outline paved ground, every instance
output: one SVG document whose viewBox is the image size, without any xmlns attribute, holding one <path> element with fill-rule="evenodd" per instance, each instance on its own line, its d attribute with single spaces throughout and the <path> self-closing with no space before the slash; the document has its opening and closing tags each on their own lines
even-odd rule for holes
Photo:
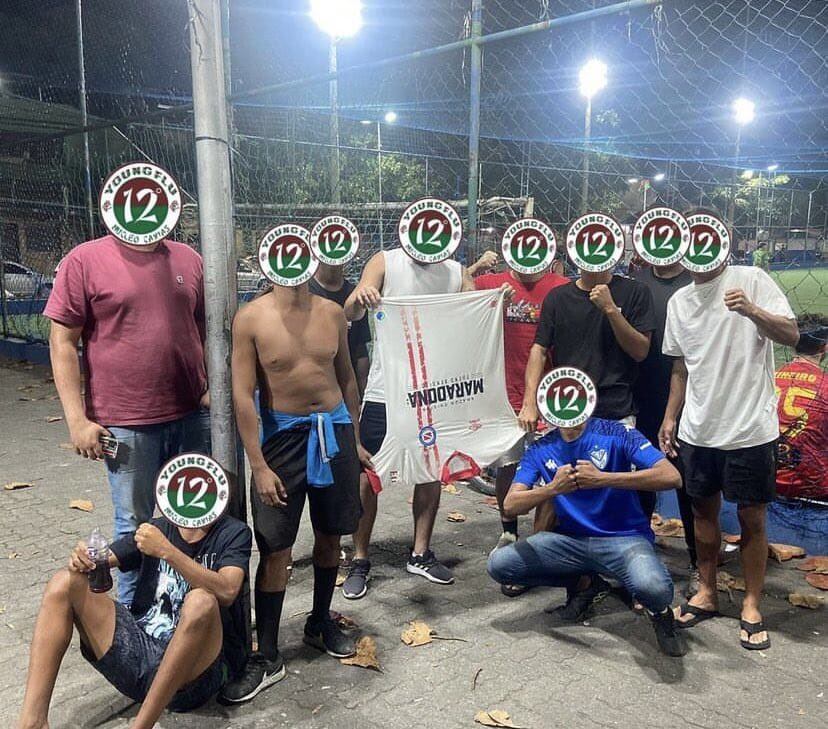
<svg viewBox="0 0 828 729">
<path fill-rule="evenodd" d="M 436 553 L 456 566 L 457 584 L 449 587 L 435 587 L 401 570 L 410 529 L 408 493 L 383 493 L 377 532 L 373 589 L 367 598 L 354 604 L 336 597 L 334 607 L 356 620 L 362 631 L 376 637 L 383 673 L 343 665 L 301 645 L 302 611 L 309 609 L 311 582 L 307 529 L 296 549 L 294 577 L 286 602 L 282 646 L 289 663 L 289 677 L 247 706 L 231 710 L 212 704 L 189 716 L 163 716 L 164 728 L 209 729 L 244 727 L 472 727 L 476 710 L 501 708 L 510 712 L 516 724 L 533 729 L 549 727 L 807 727 L 826 726 L 827 611 L 796 609 L 782 599 L 793 589 L 813 592 L 790 564 L 770 566 L 766 615 L 775 642 L 772 651 L 750 654 L 738 646 L 737 606 L 723 596 L 723 610 L 730 616 L 691 630 L 689 655 L 681 661 L 660 656 L 647 619 L 633 615 L 618 599 L 608 598 L 588 625 L 567 625 L 542 610 L 563 600 L 562 590 L 535 590 L 516 600 L 504 599 L 485 575 L 485 557 L 497 534 L 497 514 L 478 495 L 462 489 L 458 495 L 445 494 L 435 542 Z M 46 369 L 0 366 L 0 482 L 34 481 L 34 488 L 0 492 L 0 717 L 10 725 L 21 699 L 30 637 L 43 585 L 53 570 L 63 565 L 72 545 L 98 524 L 110 531 L 111 510 L 102 467 L 82 460 L 59 446 L 68 439 L 64 422 L 46 423 L 46 417 L 62 414 Z M 65 661 L 53 701 L 52 727 L 121 727 L 136 709 L 98 678 L 73 646 Z M 424 620 L 446 639 L 416 649 L 401 644 L 400 633 L 411 619 Z M 682 540 L 671 539 L 662 554 L 677 575 L 683 572 Z M 96 504 L 93 514 L 68 509 L 70 499 L 90 499 Z M 448 523 L 444 516 L 451 509 L 466 514 L 466 523 Z"/>
</svg>

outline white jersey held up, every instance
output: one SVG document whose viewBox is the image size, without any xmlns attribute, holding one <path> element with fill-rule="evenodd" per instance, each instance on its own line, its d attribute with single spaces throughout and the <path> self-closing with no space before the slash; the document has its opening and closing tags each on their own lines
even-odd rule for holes
<svg viewBox="0 0 828 729">
<path fill-rule="evenodd" d="M 385 272 L 382 293 L 382 298 L 426 294 L 436 294 L 457 293 L 461 291 L 463 282 L 462 267 L 457 261 L 449 260 L 432 264 L 421 264 L 416 262 L 401 248 L 383 252 L 385 264 Z M 381 328 L 376 328 L 372 360 L 363 400 L 367 402 L 385 403 L 385 392 L 381 358 L 377 355 L 382 348 Z"/>
<path fill-rule="evenodd" d="M 724 304 L 725 291 L 741 288 L 754 304 L 772 314 L 794 319 L 795 315 L 782 291 L 766 272 L 756 267 L 728 266 L 724 272 L 709 282 L 689 285 L 677 291 L 669 300 L 663 346 L 663 354 L 684 358 L 688 373 L 685 403 L 680 422 L 678 437 L 691 445 L 728 450 L 750 447 L 771 442 L 779 436 L 774 377 L 773 342 L 760 333 L 755 323 L 738 313 L 729 311 Z"/>
<path fill-rule="evenodd" d="M 457 294 L 431 295 L 383 298 L 382 307 L 374 313 L 377 332 L 383 344 L 379 353 L 385 378 L 387 433 L 380 450 L 372 459 L 383 486 L 446 481 L 469 476 L 494 461 L 524 436 L 508 400 L 505 383 L 503 337 L 503 293 L 499 291 L 480 291 Z"/>
</svg>

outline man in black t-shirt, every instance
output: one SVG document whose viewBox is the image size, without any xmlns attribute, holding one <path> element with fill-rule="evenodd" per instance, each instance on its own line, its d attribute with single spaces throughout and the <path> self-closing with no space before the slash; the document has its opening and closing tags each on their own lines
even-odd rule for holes
<svg viewBox="0 0 828 729">
<path fill-rule="evenodd" d="M 658 434 L 665 412 L 670 390 L 670 383 L 674 359 L 661 353 L 669 300 L 677 290 L 692 283 L 692 276 L 679 262 L 670 266 L 646 267 L 634 272 L 633 277 L 648 288 L 653 298 L 656 327 L 653 332 L 650 350 L 646 358 L 641 364 L 633 393 L 638 410 L 636 428 L 652 443 L 658 443 Z M 690 562 L 688 583 L 684 593 L 689 597 L 698 590 L 698 571 L 696 565 L 694 522 L 691 500 L 682 486 L 676 492 Z M 655 493 L 641 491 L 639 495 L 642 508 L 648 517 L 652 516 L 656 503 Z M 671 462 L 683 476 L 683 465 L 681 459 L 670 458 Z"/>
<path fill-rule="evenodd" d="M 365 390 L 370 364 L 367 345 L 371 340 L 371 334 L 368 316 L 361 319 L 348 323 L 348 344 L 352 364 L 358 385 L 360 401 Z M 311 293 L 333 301 L 343 307 L 348 297 L 355 288 L 353 284 L 345 279 L 343 266 L 333 266 L 320 263 L 316 273 L 309 283 L 309 288 Z"/>
<path fill-rule="evenodd" d="M 608 272 L 594 273 L 581 271 L 578 280 L 553 289 L 544 300 L 535 339 L 526 368 L 524 403 L 519 416 L 521 427 L 530 432 L 535 430 L 539 416 L 536 400 L 536 392 L 544 371 L 547 351 L 551 349 L 554 365 L 578 367 L 591 378 L 597 389 L 597 404 L 594 417 L 621 421 L 634 427 L 636 410 L 632 390 L 637 375 L 638 363 L 644 360 L 649 350 L 651 336 L 655 326 L 652 297 L 648 289 L 637 281 Z"/>
<path fill-rule="evenodd" d="M 112 543 L 109 564 L 124 571 L 139 570 L 134 600 L 130 608 L 105 595 L 91 592 L 87 575 L 95 567 L 83 542 L 79 543 L 70 556 L 69 566 L 53 576 L 47 586 L 33 636 L 25 694 L 19 726 L 46 726 L 50 701 L 61 662 L 71 642 L 74 625 L 78 628 L 82 655 L 121 693 L 142 704 L 132 729 L 151 729 L 165 708 L 175 711 L 189 711 L 203 704 L 221 689 L 229 676 L 243 667 L 246 652 L 245 621 L 240 592 L 248 568 L 252 539 L 249 527 L 226 514 L 212 525 L 198 529 L 179 528 L 162 518 L 140 525 L 137 531 Z"/>
</svg>

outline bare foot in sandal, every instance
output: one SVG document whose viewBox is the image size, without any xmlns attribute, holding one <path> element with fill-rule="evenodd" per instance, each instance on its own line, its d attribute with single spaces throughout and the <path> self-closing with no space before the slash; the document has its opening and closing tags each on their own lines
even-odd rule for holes
<svg viewBox="0 0 828 729">
<path fill-rule="evenodd" d="M 682 628 L 687 628 L 692 627 L 705 620 L 719 616 L 717 599 L 717 595 L 710 596 L 702 589 L 689 600 L 683 604 L 674 609 L 674 613 L 677 625 Z"/>
<path fill-rule="evenodd" d="M 740 623 L 740 642 L 743 648 L 750 650 L 765 650 L 770 648 L 770 638 L 768 632 L 765 628 L 761 614 L 757 609 L 743 605 Z"/>
</svg>

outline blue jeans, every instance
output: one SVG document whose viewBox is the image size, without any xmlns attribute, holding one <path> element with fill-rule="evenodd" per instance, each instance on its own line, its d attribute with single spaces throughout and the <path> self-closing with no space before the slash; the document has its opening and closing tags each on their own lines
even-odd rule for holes
<svg viewBox="0 0 828 729">
<path fill-rule="evenodd" d="M 582 575 L 599 573 L 614 577 L 651 612 L 660 613 L 671 604 L 673 597 L 673 585 L 670 575 L 655 553 L 653 546 L 646 538 L 635 536 L 611 537 L 574 537 L 552 532 L 540 532 L 514 544 L 498 549 L 489 556 L 488 569 L 490 576 L 499 583 L 532 586 L 555 586 L 573 589 Z"/>
<path fill-rule="evenodd" d="M 118 539 L 136 530 L 139 525 L 151 519 L 155 508 L 155 483 L 158 473 L 166 462 L 177 455 L 188 452 L 210 453 L 210 433 L 209 410 L 199 410 L 178 420 L 152 425 L 126 427 L 106 426 L 119 443 L 118 453 L 115 459 L 105 458 L 114 509 L 114 538 Z M 139 573 L 135 572 L 121 573 L 118 583 L 118 600 L 125 605 L 131 605 Z"/>
</svg>

